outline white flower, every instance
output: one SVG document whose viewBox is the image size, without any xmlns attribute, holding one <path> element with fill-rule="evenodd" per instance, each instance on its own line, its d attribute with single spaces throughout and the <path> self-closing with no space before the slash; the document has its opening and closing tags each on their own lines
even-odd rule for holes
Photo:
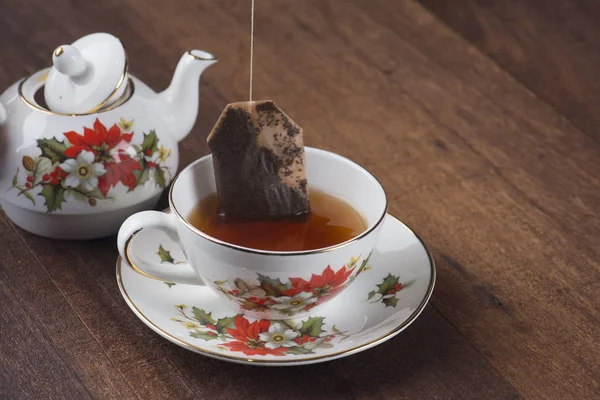
<svg viewBox="0 0 600 400">
<path fill-rule="evenodd" d="M 301 292 L 292 297 L 285 296 L 279 297 L 274 297 L 271 299 L 278 304 L 273 304 L 271 308 L 292 313 L 294 313 L 303 310 L 307 306 L 317 301 L 317 298 L 312 297 L 312 293 L 308 292 Z"/>
<path fill-rule="evenodd" d="M 95 157 L 94 153 L 83 149 L 79 154 L 76 159 L 69 159 L 60 165 L 61 169 L 69 174 L 64 181 L 65 186 L 75 188 L 81 186 L 83 190 L 90 191 L 98 185 L 98 177 L 107 172 L 101 163 L 94 163 Z"/>
<path fill-rule="evenodd" d="M 297 343 L 293 340 L 297 337 L 297 333 L 291 329 L 285 329 L 285 326 L 279 323 L 271 323 L 268 332 L 264 332 L 259 334 L 259 340 L 266 342 L 265 347 L 272 349 L 282 347 L 290 347 L 297 346 Z"/>
</svg>

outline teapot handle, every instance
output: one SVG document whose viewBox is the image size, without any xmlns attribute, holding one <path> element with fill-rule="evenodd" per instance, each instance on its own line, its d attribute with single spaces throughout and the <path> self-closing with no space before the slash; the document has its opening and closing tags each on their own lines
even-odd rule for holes
<svg viewBox="0 0 600 400">
<path fill-rule="evenodd" d="M 0 103 L 0 125 L 2 125 L 8 121 L 8 111 L 5 106 L 2 105 L 2 103 Z"/>
</svg>

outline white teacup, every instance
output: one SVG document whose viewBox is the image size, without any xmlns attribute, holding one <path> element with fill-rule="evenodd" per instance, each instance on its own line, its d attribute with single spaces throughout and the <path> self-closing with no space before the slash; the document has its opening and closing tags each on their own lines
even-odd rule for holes
<svg viewBox="0 0 600 400">
<path fill-rule="evenodd" d="M 326 248 L 306 251 L 282 252 L 251 249 L 224 242 L 201 232 L 186 220 L 197 202 L 216 191 L 212 159 L 210 155 L 197 160 L 182 171 L 173 181 L 169 195 L 170 213 L 146 211 L 132 215 L 121 226 L 118 236 L 118 246 L 121 257 L 139 273 L 156 279 L 184 284 L 205 285 L 212 289 L 230 306 L 240 313 L 263 319 L 283 319 L 303 317 L 316 311 L 348 286 L 367 264 L 369 256 L 376 245 L 386 213 L 387 201 L 385 191 L 375 177 L 362 167 L 343 157 L 330 152 L 306 147 L 307 178 L 309 185 L 346 201 L 364 216 L 369 227 L 354 239 Z M 139 230 L 145 228 L 159 228 L 179 243 L 187 259 L 186 263 L 176 265 L 145 262 L 134 262 L 130 250 L 129 242 Z"/>
</svg>

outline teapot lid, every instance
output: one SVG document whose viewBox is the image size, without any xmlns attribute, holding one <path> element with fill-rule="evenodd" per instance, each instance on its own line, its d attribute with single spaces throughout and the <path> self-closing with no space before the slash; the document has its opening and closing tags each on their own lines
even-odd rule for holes
<svg viewBox="0 0 600 400">
<path fill-rule="evenodd" d="M 92 113 L 108 106 L 118 100 L 125 90 L 127 83 L 127 72 L 128 64 L 125 50 L 120 40 L 111 34 L 105 33 L 94 33 L 81 38 L 70 45 L 63 45 L 56 48 L 53 54 L 53 65 L 46 81 L 44 92 L 45 101 L 51 111 L 72 114 Z"/>
</svg>

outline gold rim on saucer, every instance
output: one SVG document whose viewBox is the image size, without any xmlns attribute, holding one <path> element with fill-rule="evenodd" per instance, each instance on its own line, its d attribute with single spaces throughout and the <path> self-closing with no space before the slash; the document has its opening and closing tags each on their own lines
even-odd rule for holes
<svg viewBox="0 0 600 400">
<path fill-rule="evenodd" d="M 124 286 L 121 273 L 123 262 L 120 256 L 117 261 L 117 280 L 119 288 L 125 300 L 134 313 L 149 327 L 157 333 L 180 346 L 192 351 L 214 358 L 235 361 L 262 364 L 282 365 L 299 363 L 328 358 L 337 358 L 342 355 L 346 356 L 351 355 L 375 346 L 391 338 L 402 331 L 413 322 L 421 313 L 427 304 L 433 292 L 436 279 L 436 273 L 435 262 L 429 250 L 422 239 L 409 227 L 393 215 L 387 214 L 387 216 L 395 220 L 409 230 L 417 239 L 421 244 L 427 255 L 429 261 L 431 273 L 428 287 L 424 297 L 419 305 L 407 319 L 403 323 L 384 335 L 367 343 L 357 346 L 353 348 L 335 353 L 324 355 L 293 360 L 270 360 L 236 357 L 212 351 L 192 345 L 165 331 L 159 327 L 146 317 L 130 298 Z M 133 266 L 129 266 L 137 272 L 139 272 Z"/>
</svg>

